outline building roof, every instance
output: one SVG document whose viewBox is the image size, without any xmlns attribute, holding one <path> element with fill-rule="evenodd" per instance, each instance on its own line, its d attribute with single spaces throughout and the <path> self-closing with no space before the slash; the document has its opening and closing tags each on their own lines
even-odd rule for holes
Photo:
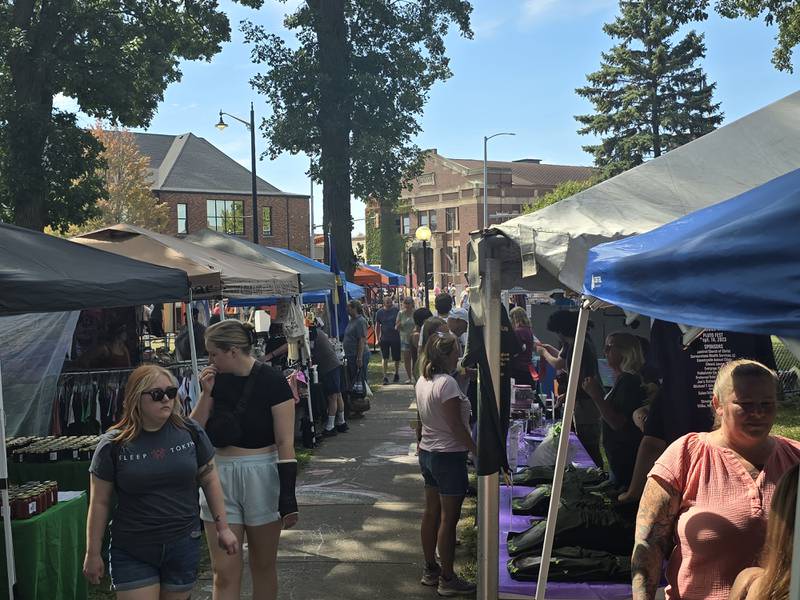
<svg viewBox="0 0 800 600">
<path fill-rule="evenodd" d="M 153 179 L 151 187 L 154 191 L 190 192 L 240 194 L 250 194 L 252 189 L 251 172 L 206 140 L 191 133 L 176 135 L 155 134 L 132 132 L 140 151 L 149 158 Z M 257 190 L 260 195 L 274 195 L 307 198 L 307 195 L 287 193 L 280 190 L 262 178 L 257 177 Z"/>
<path fill-rule="evenodd" d="M 487 168 L 492 169 L 508 169 L 512 172 L 512 185 L 535 186 L 556 186 L 567 181 L 576 180 L 585 180 L 592 176 L 595 170 L 591 167 L 579 166 L 542 164 L 528 160 L 511 162 L 499 161 L 487 161 Z M 446 159 L 461 166 L 470 171 L 478 171 L 482 173 L 483 161 L 470 159 Z"/>
</svg>

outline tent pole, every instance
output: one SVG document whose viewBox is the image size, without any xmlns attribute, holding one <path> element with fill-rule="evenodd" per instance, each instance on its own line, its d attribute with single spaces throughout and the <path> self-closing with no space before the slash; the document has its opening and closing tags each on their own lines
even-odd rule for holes
<svg viewBox="0 0 800 600">
<path fill-rule="evenodd" d="M 494 473 L 490 475 L 478 477 L 478 600 L 493 600 L 497 598 L 499 575 L 498 563 L 499 553 L 499 473 Z M 500 305 L 499 301 L 501 264 L 498 259 L 488 258 L 485 264 L 482 285 L 482 301 L 485 313 L 484 334 L 484 343 L 492 379 L 498 412 L 500 415 Z"/>
<path fill-rule="evenodd" d="M 551 556 L 559 508 L 571 428 L 578 387 L 580 383 L 580 370 L 589 314 L 589 307 L 583 304 L 579 312 L 572 357 L 570 368 L 562 426 L 559 442 L 544 540 L 542 550 L 540 567 L 536 590 L 536 600 L 544 600 L 545 596 Z"/>
<path fill-rule="evenodd" d="M 16 582 L 12 532 L 12 523 L 9 500 L 7 459 L 6 448 L 6 416 L 4 407 L 2 383 L 2 373 L 0 367 L 0 494 L 2 498 L 2 506 L 4 537 L 4 542 L 6 559 L 8 590 L 8 599 L 15 598 L 14 590 Z"/>
<path fill-rule="evenodd" d="M 190 345 L 190 354 L 193 376 L 193 385 L 195 402 L 199 401 L 201 391 L 199 381 L 199 371 L 195 341 L 194 327 L 192 309 L 192 292 L 190 288 L 189 297 L 189 301 L 187 305 L 187 323 Z"/>
</svg>

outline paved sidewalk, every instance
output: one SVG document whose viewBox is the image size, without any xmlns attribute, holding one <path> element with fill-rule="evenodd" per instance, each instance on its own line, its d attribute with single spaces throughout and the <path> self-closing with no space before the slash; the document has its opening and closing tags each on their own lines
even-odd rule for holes
<svg viewBox="0 0 800 600">
<path fill-rule="evenodd" d="M 413 449 L 414 435 L 408 423 L 416 414 L 409 408 L 413 401 L 413 388 L 409 385 L 390 385 L 381 387 L 364 419 L 351 422 L 349 432 L 324 441 L 298 480 L 298 499 L 300 506 L 300 521 L 296 527 L 282 534 L 278 557 L 279 598 L 289 600 L 344 600 L 380 598 L 429 599 L 438 598 L 434 589 L 419 584 L 422 563 L 419 530 L 423 498 L 422 483 Z M 194 598 L 210 598 L 210 580 L 200 580 Z M 246 573 L 242 597 L 250 598 L 250 581 Z"/>
</svg>

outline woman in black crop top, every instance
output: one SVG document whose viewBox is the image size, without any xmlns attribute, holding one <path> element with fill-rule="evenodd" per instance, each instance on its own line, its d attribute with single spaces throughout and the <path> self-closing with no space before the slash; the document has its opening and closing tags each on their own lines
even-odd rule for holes
<svg viewBox="0 0 800 600">
<path fill-rule="evenodd" d="M 281 528 L 290 528 L 297 522 L 298 513 L 294 490 L 297 468 L 294 451 L 294 401 L 292 392 L 280 371 L 256 361 L 250 354 L 256 336 L 251 326 L 235 320 L 225 320 L 209 327 L 204 335 L 210 364 L 200 375 L 202 393 L 191 417 L 203 425 L 216 449 L 216 462 L 223 487 L 228 524 L 242 544 L 245 536 L 251 550 L 249 560 L 255 598 L 277 598 L 276 557 Z M 204 520 L 214 576 L 214 598 L 238 598 L 240 594 L 242 555 L 230 556 L 217 550 L 215 527 L 204 497 L 201 497 L 201 516 Z"/>
</svg>

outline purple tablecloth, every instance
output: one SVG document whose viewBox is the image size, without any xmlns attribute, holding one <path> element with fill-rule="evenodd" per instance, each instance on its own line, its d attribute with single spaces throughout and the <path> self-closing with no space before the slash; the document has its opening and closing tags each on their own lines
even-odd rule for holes
<svg viewBox="0 0 800 600">
<path fill-rule="evenodd" d="M 516 596 L 534 596 L 536 592 L 536 583 L 515 581 L 509 575 L 507 565 L 509 558 L 506 539 L 509 531 L 523 531 L 529 527 L 532 517 L 513 515 L 510 507 L 512 491 L 510 487 L 500 486 L 500 522 L 499 581 L 498 592 L 501 597 Z M 631 598 L 631 585 L 616 583 L 571 583 L 549 582 L 547 586 L 547 600 L 627 600 Z M 570 437 L 570 444 L 575 450 L 574 464 L 581 467 L 592 467 L 596 465 L 572 431 Z M 524 497 L 535 488 L 525 486 L 513 486 L 513 497 Z M 544 432 L 539 430 L 525 436 L 526 440 L 539 443 L 544 438 Z M 527 448 L 521 448 L 519 463 L 523 465 L 526 461 Z"/>
</svg>

